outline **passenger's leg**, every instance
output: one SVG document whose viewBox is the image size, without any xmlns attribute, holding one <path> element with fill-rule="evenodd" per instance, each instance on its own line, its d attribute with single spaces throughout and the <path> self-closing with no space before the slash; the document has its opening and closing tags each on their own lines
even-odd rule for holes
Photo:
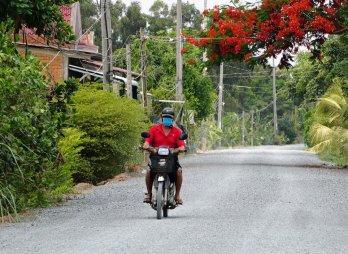
<svg viewBox="0 0 348 254">
<path fill-rule="evenodd" d="M 145 181 L 146 183 L 147 192 L 146 196 L 144 200 L 144 202 L 148 203 L 151 202 L 152 185 L 151 176 L 151 172 L 149 168 L 146 173 Z"/>
<path fill-rule="evenodd" d="M 178 204 L 182 204 L 183 203 L 180 196 L 180 192 L 183 180 L 182 168 L 178 168 L 177 172 L 176 173 L 176 190 L 175 199 Z"/>
</svg>

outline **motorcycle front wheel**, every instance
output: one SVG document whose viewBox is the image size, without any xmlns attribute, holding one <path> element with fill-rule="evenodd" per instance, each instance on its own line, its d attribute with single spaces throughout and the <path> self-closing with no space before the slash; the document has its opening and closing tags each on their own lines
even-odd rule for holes
<svg viewBox="0 0 348 254">
<path fill-rule="evenodd" d="M 163 182 L 159 182 L 158 184 L 157 199 L 157 219 L 161 219 L 162 217 L 162 204 L 163 194 L 162 196 L 163 190 Z"/>
</svg>

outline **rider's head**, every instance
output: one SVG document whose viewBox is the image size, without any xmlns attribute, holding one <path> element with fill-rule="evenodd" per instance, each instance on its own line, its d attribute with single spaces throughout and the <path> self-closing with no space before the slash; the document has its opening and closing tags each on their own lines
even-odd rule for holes
<svg viewBox="0 0 348 254">
<path fill-rule="evenodd" d="M 161 114 L 163 125 L 168 127 L 172 126 L 173 122 L 174 114 L 174 110 L 171 108 L 167 107 L 162 110 L 162 114 Z"/>
</svg>

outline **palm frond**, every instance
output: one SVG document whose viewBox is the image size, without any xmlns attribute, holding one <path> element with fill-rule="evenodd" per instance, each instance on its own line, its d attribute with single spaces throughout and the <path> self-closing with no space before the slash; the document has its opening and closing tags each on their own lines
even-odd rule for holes
<svg viewBox="0 0 348 254">
<path fill-rule="evenodd" d="M 330 95 L 327 97 L 323 97 L 318 99 L 318 100 L 317 110 L 328 109 L 326 108 L 331 108 L 339 110 L 343 109 L 342 108 L 342 97 L 335 95 Z"/>
<path fill-rule="evenodd" d="M 332 140 L 330 139 L 323 141 L 317 144 L 309 149 L 308 149 L 309 151 L 319 153 L 327 150 L 331 147 L 332 143 Z"/>
<path fill-rule="evenodd" d="M 312 144 L 318 144 L 324 141 L 326 141 L 333 137 L 334 130 L 329 127 L 326 126 L 319 123 L 315 123 L 312 127 L 310 131 L 310 135 Z"/>
</svg>

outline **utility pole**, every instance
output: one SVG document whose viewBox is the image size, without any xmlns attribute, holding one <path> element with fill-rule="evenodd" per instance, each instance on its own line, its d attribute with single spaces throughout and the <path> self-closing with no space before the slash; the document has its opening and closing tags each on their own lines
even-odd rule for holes
<svg viewBox="0 0 348 254">
<path fill-rule="evenodd" d="M 218 118 L 217 127 L 220 129 L 222 129 L 222 116 L 223 92 L 224 85 L 223 82 L 223 62 L 221 62 L 220 65 L 220 73 L 219 86 L 218 103 Z"/>
<path fill-rule="evenodd" d="M 208 133 L 206 123 L 204 119 L 202 122 L 202 127 L 204 131 L 202 137 L 201 135 L 202 141 L 202 150 L 205 151 L 207 147 L 207 137 Z M 206 49 L 203 53 L 203 62 L 205 62 L 209 59 L 207 59 L 207 54 Z M 205 29 L 207 25 L 207 18 L 205 17 L 203 21 L 203 29 Z M 203 75 L 207 75 L 207 69 L 205 66 L 203 69 Z M 204 10 L 208 9 L 207 8 L 207 0 L 204 0 Z"/>
<path fill-rule="evenodd" d="M 143 98 L 143 105 L 147 113 L 147 92 L 146 77 L 145 73 L 146 69 L 145 56 L 145 52 L 144 45 L 145 41 L 144 28 L 140 28 L 141 47 L 141 79 Z"/>
<path fill-rule="evenodd" d="M 242 144 L 244 147 L 245 143 L 245 112 L 243 109 L 242 116 Z"/>
<path fill-rule="evenodd" d="M 251 110 L 251 146 L 255 145 L 254 144 L 254 110 Z"/>
<path fill-rule="evenodd" d="M 273 59 L 273 68 L 272 72 L 273 76 L 273 104 L 274 120 L 273 118 L 274 124 L 274 140 L 275 142 L 278 134 L 278 128 L 277 111 L 277 96 L 276 91 L 275 74 L 275 69 L 276 69 L 274 61 L 274 56 Z"/>
<path fill-rule="evenodd" d="M 203 53 L 203 62 L 206 62 L 207 60 L 207 54 L 206 49 Z M 203 21 L 203 29 L 205 29 L 207 25 L 207 18 L 205 17 Z M 208 9 L 207 8 L 207 0 L 204 0 L 204 10 Z M 206 74 L 207 68 L 206 70 L 206 66 L 203 70 L 204 74 Z"/>
<path fill-rule="evenodd" d="M 182 2 L 181 0 L 177 0 L 177 20 L 176 39 L 177 39 L 176 46 L 176 100 L 182 100 L 183 87 L 182 82 L 182 73 L 183 69 L 182 64 L 182 53 L 181 55 L 182 45 L 181 35 L 182 27 Z"/>
<path fill-rule="evenodd" d="M 126 52 L 127 70 L 127 96 L 128 98 L 132 98 L 132 83 L 131 66 L 131 46 L 130 44 L 126 44 Z"/>
<path fill-rule="evenodd" d="M 111 28 L 110 5 L 110 0 L 102 0 L 101 3 L 101 12 L 103 15 L 101 19 L 102 39 L 102 51 L 103 73 L 103 90 L 105 91 L 109 91 L 113 80 L 112 63 L 112 49 L 111 32 Z"/>
</svg>

